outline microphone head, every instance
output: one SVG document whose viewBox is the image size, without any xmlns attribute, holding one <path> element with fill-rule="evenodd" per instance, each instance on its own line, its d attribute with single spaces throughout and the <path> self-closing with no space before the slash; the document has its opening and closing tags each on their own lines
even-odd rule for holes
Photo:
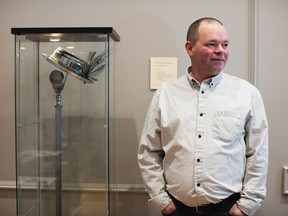
<svg viewBox="0 0 288 216">
<path fill-rule="evenodd" d="M 60 93 L 61 91 L 64 87 L 64 85 L 65 81 L 64 76 L 62 72 L 57 70 L 53 70 L 50 74 L 49 78 L 52 85 L 54 89 L 55 93 Z"/>
<path fill-rule="evenodd" d="M 49 78 L 51 83 L 53 84 L 53 83 L 57 84 L 55 83 L 61 83 L 64 78 L 64 76 L 62 72 L 57 70 L 53 70 L 50 74 Z"/>
</svg>

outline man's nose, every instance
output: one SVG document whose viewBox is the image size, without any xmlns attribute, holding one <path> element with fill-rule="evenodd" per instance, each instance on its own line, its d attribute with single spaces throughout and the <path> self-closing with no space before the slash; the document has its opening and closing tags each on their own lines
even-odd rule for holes
<svg viewBox="0 0 288 216">
<path fill-rule="evenodd" d="M 220 44 L 216 46 L 215 51 L 217 53 L 221 53 L 225 50 L 224 49 L 221 44 Z"/>
</svg>

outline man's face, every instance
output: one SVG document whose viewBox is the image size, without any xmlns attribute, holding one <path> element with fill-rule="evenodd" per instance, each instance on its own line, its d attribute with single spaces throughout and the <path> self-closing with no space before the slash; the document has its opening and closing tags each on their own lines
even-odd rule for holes
<svg viewBox="0 0 288 216">
<path fill-rule="evenodd" d="M 229 55 L 228 48 L 228 35 L 224 27 L 220 24 L 216 22 L 206 23 L 208 22 L 202 22 L 199 27 L 199 36 L 198 40 L 195 45 L 190 42 L 186 42 L 186 48 L 192 62 L 192 72 L 202 76 L 203 80 L 214 76 L 221 72 L 225 66 Z"/>
</svg>

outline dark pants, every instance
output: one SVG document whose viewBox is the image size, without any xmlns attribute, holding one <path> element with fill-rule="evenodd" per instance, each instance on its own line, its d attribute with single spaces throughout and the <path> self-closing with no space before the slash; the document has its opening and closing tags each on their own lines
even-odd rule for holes
<svg viewBox="0 0 288 216">
<path fill-rule="evenodd" d="M 203 206 L 197 207 L 199 208 L 193 207 L 189 207 L 177 200 L 172 196 L 171 197 L 176 207 L 176 210 L 171 214 L 163 214 L 163 216 L 214 216 L 230 216 L 229 212 L 232 207 L 237 201 L 240 197 L 240 193 L 235 193 L 219 203 L 215 204 L 211 204 Z"/>
</svg>

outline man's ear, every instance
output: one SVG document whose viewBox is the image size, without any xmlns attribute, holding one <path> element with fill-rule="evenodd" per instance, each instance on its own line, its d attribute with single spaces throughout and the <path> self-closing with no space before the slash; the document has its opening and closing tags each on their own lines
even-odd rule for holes
<svg viewBox="0 0 288 216">
<path fill-rule="evenodd" d="M 187 52 L 189 56 L 192 56 L 193 54 L 193 49 L 192 51 L 193 46 L 191 42 L 190 41 L 186 41 L 185 46 Z"/>
</svg>

